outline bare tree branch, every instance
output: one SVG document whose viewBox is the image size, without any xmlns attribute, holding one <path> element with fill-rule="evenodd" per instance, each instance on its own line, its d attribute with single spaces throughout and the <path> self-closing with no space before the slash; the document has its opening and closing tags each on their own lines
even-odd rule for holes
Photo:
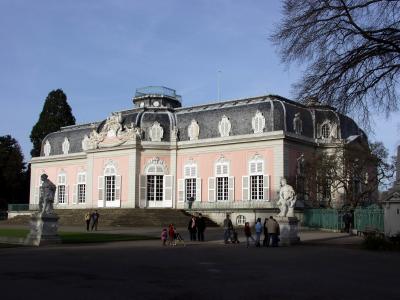
<svg viewBox="0 0 400 300">
<path fill-rule="evenodd" d="M 400 0 L 332 0 L 328 1 L 308 0 L 301 1 L 293 0 L 285 0 L 282 20 L 271 39 L 280 51 L 282 61 L 287 64 L 294 62 L 304 63 L 307 67 L 302 79 L 293 86 L 296 98 L 304 102 L 311 97 L 316 97 L 323 103 L 336 107 L 341 113 L 347 113 L 351 111 L 361 116 L 362 125 L 369 125 L 369 114 L 374 111 L 389 113 L 397 110 L 399 102 L 398 87 L 400 72 Z"/>
</svg>

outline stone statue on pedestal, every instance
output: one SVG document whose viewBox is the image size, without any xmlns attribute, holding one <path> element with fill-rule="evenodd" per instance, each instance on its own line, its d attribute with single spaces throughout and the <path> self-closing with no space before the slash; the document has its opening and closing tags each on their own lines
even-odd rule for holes
<svg viewBox="0 0 400 300">
<path fill-rule="evenodd" d="M 278 217 L 294 217 L 294 209 L 296 202 L 296 194 L 292 186 L 288 185 L 286 179 L 282 177 L 281 182 L 281 187 L 279 193 L 279 199 L 277 203 L 278 206 L 280 210 Z"/>
<path fill-rule="evenodd" d="M 32 245 L 39 246 L 47 244 L 61 243 L 61 240 L 57 233 L 58 229 L 58 217 L 54 210 L 53 206 L 56 187 L 48 178 L 46 174 L 41 175 L 42 184 L 40 188 L 39 203 L 39 212 L 32 214 L 30 222 L 30 232 L 27 236 L 24 243 L 28 245 Z"/>
<path fill-rule="evenodd" d="M 39 213 L 42 214 L 54 214 L 54 210 L 53 206 L 56 187 L 48 178 L 47 174 L 42 174 L 41 176 L 42 184 L 40 188 L 39 205 Z"/>
</svg>

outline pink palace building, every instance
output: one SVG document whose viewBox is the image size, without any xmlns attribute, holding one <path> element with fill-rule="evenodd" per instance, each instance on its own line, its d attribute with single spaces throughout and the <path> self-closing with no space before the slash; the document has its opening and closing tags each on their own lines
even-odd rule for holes
<svg viewBox="0 0 400 300">
<path fill-rule="evenodd" d="M 49 134 L 43 141 L 40 157 L 33 158 L 31 162 L 31 185 L 30 204 L 38 204 L 41 173 L 46 173 L 51 181 L 57 185 L 55 208 L 164 208 L 183 209 L 188 207 L 188 201 L 192 201 L 192 208 L 217 213 L 230 211 L 239 225 L 257 210 L 275 211 L 281 177 L 294 178 L 299 174 L 299 161 L 314 151 L 324 150 L 338 144 L 349 143 L 359 138 L 366 139 L 365 135 L 352 119 L 338 113 L 332 108 L 313 101 L 305 105 L 274 95 L 270 95 L 212 103 L 182 108 L 182 99 L 174 90 L 163 87 L 147 87 L 136 90 L 133 109 L 113 113 L 103 121 L 86 124 L 63 127 L 60 131 Z M 298 205 L 308 205 L 299 197 Z M 332 201 L 341 202 L 340 196 Z"/>
</svg>

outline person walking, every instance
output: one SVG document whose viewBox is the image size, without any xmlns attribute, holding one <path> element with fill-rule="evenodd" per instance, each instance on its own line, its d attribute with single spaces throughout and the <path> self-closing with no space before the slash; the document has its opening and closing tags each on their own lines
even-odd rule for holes
<svg viewBox="0 0 400 300">
<path fill-rule="evenodd" d="M 277 247 L 278 245 L 278 239 L 279 225 L 276 220 L 275 221 L 271 215 L 268 221 L 267 220 L 267 224 L 268 234 L 271 242 L 271 246 L 273 247 Z"/>
<path fill-rule="evenodd" d="M 244 231 L 244 232 L 246 239 L 246 244 L 247 248 L 249 247 L 250 243 L 249 244 L 250 238 L 254 243 L 255 241 L 253 237 L 252 238 L 251 228 L 249 224 L 249 222 L 245 222 Z"/>
<path fill-rule="evenodd" d="M 169 226 L 168 230 L 169 244 L 170 246 L 174 246 L 176 245 L 175 238 L 175 228 L 173 224 L 171 223 Z"/>
<path fill-rule="evenodd" d="M 227 214 L 225 219 L 223 223 L 224 233 L 224 243 L 227 244 L 229 238 L 232 242 L 232 236 L 233 225 L 229 214 Z"/>
<path fill-rule="evenodd" d="M 198 240 L 199 241 L 204 241 L 204 232 L 206 228 L 205 220 L 204 219 L 201 213 L 199 213 L 199 215 L 196 221 L 197 228 Z"/>
<path fill-rule="evenodd" d="M 96 211 L 92 213 L 91 217 L 92 221 L 92 225 L 91 230 L 95 229 L 96 232 L 98 228 L 98 223 L 100 215 L 99 214 L 97 210 L 94 210 Z"/>
<path fill-rule="evenodd" d="M 196 217 L 193 215 L 189 221 L 188 225 L 188 229 L 190 236 L 190 240 L 192 241 L 196 241 L 196 236 L 197 230 L 196 225 L 197 227 Z"/>
<path fill-rule="evenodd" d="M 263 226 L 264 239 L 263 240 L 263 247 L 268 247 L 269 245 L 269 238 L 267 224 L 268 218 L 265 218 Z"/>
<path fill-rule="evenodd" d="M 90 225 L 91 215 L 89 211 L 87 212 L 86 213 L 84 217 L 84 219 L 86 223 L 86 230 L 89 231 Z"/>
<path fill-rule="evenodd" d="M 261 247 L 260 240 L 260 239 L 262 232 L 263 227 L 261 223 L 261 218 L 258 218 L 255 225 L 256 239 L 255 243 L 256 247 Z"/>
</svg>

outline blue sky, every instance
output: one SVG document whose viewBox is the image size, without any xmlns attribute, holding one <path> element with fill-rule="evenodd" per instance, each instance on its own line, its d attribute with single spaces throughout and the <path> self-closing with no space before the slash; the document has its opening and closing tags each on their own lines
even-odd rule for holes
<svg viewBox="0 0 400 300">
<path fill-rule="evenodd" d="M 281 2 L 277 0 L 271 1 L 238 1 L 228 0 L 168 1 L 99 0 L 43 1 L 0 0 L 0 135 L 10 134 L 18 140 L 22 147 L 26 160 L 30 159 L 29 152 L 32 146 L 29 139 L 30 131 L 37 120 L 47 94 L 53 89 L 62 88 L 66 94 L 78 123 L 102 120 L 112 112 L 132 108 L 131 100 L 136 88 L 151 85 L 161 85 L 173 88 L 182 95 L 184 106 L 217 101 L 217 73 L 221 69 L 221 99 L 225 100 L 267 94 L 277 94 L 292 99 L 291 86 L 300 76 L 301 68 L 295 65 L 288 67 L 281 64 L 274 48 L 267 38 L 280 18 Z M 386 121 L 384 116 L 376 116 L 375 134 L 370 134 L 370 139 L 383 141 L 392 154 L 400 140 L 399 112 Z"/>
</svg>

